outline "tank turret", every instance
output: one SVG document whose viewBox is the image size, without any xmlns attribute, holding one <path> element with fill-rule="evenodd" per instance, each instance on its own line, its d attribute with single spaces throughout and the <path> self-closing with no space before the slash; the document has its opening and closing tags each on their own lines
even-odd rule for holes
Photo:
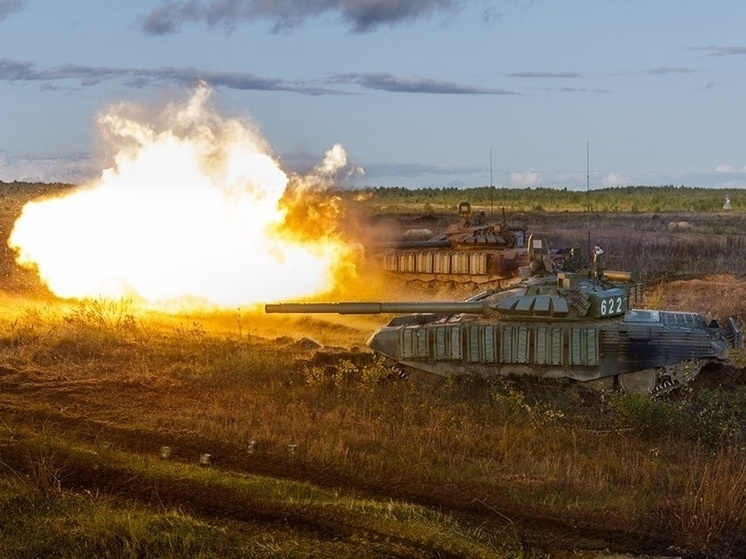
<svg viewBox="0 0 746 559">
<path fill-rule="evenodd" d="M 465 301 L 441 302 L 367 302 L 266 305 L 267 313 L 406 314 L 394 318 L 370 337 L 367 343 L 373 351 L 405 370 L 421 371 L 441 376 L 474 375 L 485 377 L 496 375 L 519 374 L 553 378 L 569 378 L 609 388 L 617 386 L 627 392 L 660 395 L 691 382 L 706 363 L 728 359 L 729 347 L 741 347 L 741 331 L 734 318 L 727 319 L 723 325 L 708 321 L 700 313 L 630 308 L 630 290 L 611 282 L 599 265 L 582 273 L 556 272 L 546 258 L 546 245 L 539 250 L 532 250 L 531 274 L 511 288 L 485 291 Z"/>
</svg>

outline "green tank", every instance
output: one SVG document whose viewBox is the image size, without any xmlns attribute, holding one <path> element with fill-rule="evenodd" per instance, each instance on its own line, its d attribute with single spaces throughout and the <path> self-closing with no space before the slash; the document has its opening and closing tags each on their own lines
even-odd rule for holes
<svg viewBox="0 0 746 559">
<path fill-rule="evenodd" d="M 706 363 L 726 360 L 732 347 L 741 348 L 741 330 L 735 319 L 729 318 L 722 324 L 707 321 L 700 313 L 630 308 L 630 290 L 606 277 L 598 253 L 594 269 L 580 272 L 555 272 L 544 242 L 532 237 L 529 241 L 531 257 L 530 274 L 512 288 L 485 291 L 465 301 L 453 302 L 372 302 L 281 304 L 265 305 L 266 313 L 406 314 L 394 318 L 368 338 L 370 348 L 405 371 L 420 371 L 444 377 L 463 375 L 489 376 L 516 374 L 552 378 L 569 378 L 606 388 L 618 387 L 626 392 L 660 395 L 692 382 Z"/>
</svg>

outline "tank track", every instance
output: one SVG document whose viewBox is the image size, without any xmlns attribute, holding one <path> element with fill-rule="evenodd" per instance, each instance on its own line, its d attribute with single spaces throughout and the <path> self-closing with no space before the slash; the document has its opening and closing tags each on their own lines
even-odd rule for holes
<svg viewBox="0 0 746 559">
<path fill-rule="evenodd" d="M 702 365 L 698 359 L 694 359 L 660 367 L 657 369 L 658 375 L 658 381 L 652 392 L 652 396 L 657 398 L 680 388 L 692 382 L 697 376 L 702 369 Z"/>
</svg>

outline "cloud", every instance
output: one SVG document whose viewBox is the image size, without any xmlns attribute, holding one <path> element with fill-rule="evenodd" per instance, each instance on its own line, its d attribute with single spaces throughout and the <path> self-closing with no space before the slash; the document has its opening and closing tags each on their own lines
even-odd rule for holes
<svg viewBox="0 0 746 559">
<path fill-rule="evenodd" d="M 542 182 L 541 174 L 537 171 L 532 169 L 527 171 L 515 172 L 511 172 L 510 177 L 511 185 L 515 187 L 530 187 L 539 186 Z"/>
<path fill-rule="evenodd" d="M 266 20 L 272 23 L 273 33 L 297 27 L 310 18 L 317 18 L 327 14 L 333 14 L 350 26 L 351 31 L 358 33 L 371 31 L 382 25 L 394 25 L 439 14 L 449 15 L 458 11 L 464 0 L 163 0 L 156 8 L 140 18 L 140 26 L 144 33 L 151 35 L 164 35 L 178 33 L 184 23 L 201 22 L 211 27 L 220 26 L 232 31 L 241 22 L 252 23 L 259 20 Z"/>
<path fill-rule="evenodd" d="M 746 166 L 738 167 L 726 164 L 716 166 L 715 172 L 721 174 L 746 174 Z"/>
<path fill-rule="evenodd" d="M 481 16 L 482 21 L 487 24 L 501 21 L 503 16 L 493 5 L 487 4 L 483 9 Z"/>
<path fill-rule="evenodd" d="M 59 87 L 59 83 L 68 80 L 76 80 L 83 86 L 94 86 L 106 81 L 119 80 L 127 86 L 134 88 L 142 88 L 157 84 L 170 83 L 191 87 L 202 80 L 217 88 L 221 87 L 238 90 L 283 91 L 309 95 L 346 94 L 339 90 L 308 83 L 286 81 L 278 78 L 268 78 L 245 72 L 208 71 L 194 68 L 163 67 L 150 69 L 136 68 L 123 68 L 77 65 L 70 64 L 44 69 L 31 62 L 0 58 L 0 81 L 15 81 L 44 82 L 47 88 Z M 333 75 L 325 81 L 330 84 L 353 84 L 368 89 L 408 93 L 510 95 L 518 93 L 500 88 L 484 88 L 418 77 L 402 77 L 384 73 L 349 73 Z"/>
<path fill-rule="evenodd" d="M 698 72 L 699 70 L 695 68 L 681 67 L 660 67 L 640 72 L 641 74 L 648 75 L 658 75 L 681 74 L 688 74 Z"/>
<path fill-rule="evenodd" d="M 528 71 L 520 71 L 507 74 L 508 77 L 523 79 L 579 79 L 584 77 L 582 74 L 574 72 L 550 72 Z M 546 91 L 556 91 L 564 93 L 574 93 L 578 92 L 585 93 L 610 93 L 612 90 L 600 88 L 590 88 L 570 86 L 564 86 L 562 87 L 553 87 L 535 88 L 535 90 Z"/>
<path fill-rule="evenodd" d="M 601 186 L 605 188 L 623 186 L 631 184 L 629 177 L 615 172 L 611 172 L 605 176 L 600 179 Z"/>
<path fill-rule="evenodd" d="M 572 72 L 543 72 L 523 71 L 521 72 L 517 72 L 506 74 L 510 77 L 519 78 L 549 78 L 574 79 L 583 77 L 581 74 Z"/>
<path fill-rule="evenodd" d="M 63 155 L 43 155 L 25 156 L 9 159 L 5 156 L 0 154 L 0 180 L 7 182 L 17 181 L 24 182 L 33 182 L 83 184 L 95 178 L 100 172 L 93 160 L 89 154 L 72 153 Z"/>
<path fill-rule="evenodd" d="M 47 82 L 47 87 L 56 87 L 56 83 L 67 80 L 78 80 L 82 86 L 93 86 L 106 81 L 121 80 L 127 85 L 134 88 L 140 88 L 159 83 L 174 83 L 190 87 L 200 81 L 209 82 L 212 86 L 241 90 L 285 91 L 310 95 L 333 94 L 341 93 L 326 88 L 300 83 L 289 82 L 276 78 L 266 78 L 245 72 L 228 72 L 206 71 L 193 68 L 182 68 L 164 67 L 152 69 L 99 67 L 69 64 L 40 70 L 34 63 L 0 58 L 0 81 L 16 81 Z"/>
<path fill-rule="evenodd" d="M 7 59 L 0 59 L 0 78 L 8 81 L 21 80 L 33 80 L 38 72 L 34 68 L 34 64 L 29 62 L 24 62 Z"/>
<path fill-rule="evenodd" d="M 451 176 L 456 175 L 460 176 L 476 174 L 485 172 L 485 167 L 479 167 L 453 166 L 410 163 L 374 163 L 364 165 L 367 179 L 390 177 L 404 177 L 411 178 L 425 176 Z"/>
<path fill-rule="evenodd" d="M 241 72 L 225 72 L 207 71 L 190 68 L 178 68 L 165 67 L 151 70 L 127 70 L 127 77 L 126 82 L 137 87 L 142 87 L 160 82 L 171 82 L 191 86 L 198 81 L 204 81 L 215 87 L 225 87 L 231 89 L 246 90 L 285 91 L 310 95 L 333 94 L 338 92 L 325 88 L 297 83 L 289 82 L 276 78 L 264 78 L 251 73 Z"/>
<path fill-rule="evenodd" d="M 25 5 L 25 0 L 0 0 L 0 21 L 6 19 L 9 15 L 13 13 L 21 10 Z"/>
<path fill-rule="evenodd" d="M 386 73 L 346 73 L 329 76 L 327 82 L 337 84 L 355 84 L 364 88 L 394 92 L 442 94 L 478 94 L 501 95 L 513 95 L 518 93 L 499 88 L 484 88 L 464 85 L 452 82 L 439 81 L 416 76 L 396 76 Z"/>
<path fill-rule="evenodd" d="M 706 52 L 710 56 L 739 56 L 746 55 L 746 47 L 742 46 L 722 46 L 708 45 L 710 46 L 700 47 L 696 50 L 701 50 Z"/>
<path fill-rule="evenodd" d="M 591 93 L 611 93 L 612 90 L 601 88 L 594 88 L 566 87 L 560 87 L 558 88 L 544 88 L 544 91 L 558 91 L 564 93 L 574 93 L 578 92 Z"/>
</svg>

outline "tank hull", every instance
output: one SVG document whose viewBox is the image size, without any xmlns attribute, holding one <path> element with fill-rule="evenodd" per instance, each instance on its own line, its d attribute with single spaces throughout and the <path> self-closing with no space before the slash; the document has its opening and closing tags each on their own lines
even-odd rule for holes
<svg viewBox="0 0 746 559">
<path fill-rule="evenodd" d="M 632 310 L 616 320 L 579 322 L 561 325 L 522 321 L 496 321 L 480 318 L 462 317 L 445 321 L 434 314 L 430 323 L 423 324 L 423 316 L 400 317 L 371 336 L 367 342 L 373 351 L 406 369 L 422 371 L 444 377 L 467 375 L 486 377 L 511 374 L 590 381 L 649 371 L 654 380 L 649 391 L 655 393 L 666 391 L 690 382 L 706 362 L 726 359 L 728 355 L 728 345 L 719 328 L 710 328 L 702 315 L 695 313 Z"/>
</svg>

